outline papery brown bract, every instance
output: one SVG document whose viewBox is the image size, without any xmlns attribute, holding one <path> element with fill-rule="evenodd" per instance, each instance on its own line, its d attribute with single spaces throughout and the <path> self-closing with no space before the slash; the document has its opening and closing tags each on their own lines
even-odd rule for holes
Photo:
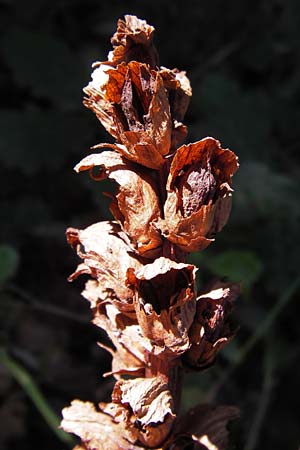
<svg viewBox="0 0 300 450">
<path fill-rule="evenodd" d="M 194 317 L 196 304 L 195 289 L 195 276 L 196 268 L 191 265 L 181 263 L 177 263 L 167 258 L 162 257 L 156 259 L 152 264 L 148 264 L 135 271 L 132 269 L 128 269 L 128 279 L 127 284 L 135 290 L 134 302 L 136 311 L 137 319 L 141 327 L 143 334 L 151 341 L 154 346 L 154 353 L 162 358 L 171 357 L 176 358 L 190 347 L 188 332 Z"/>
<path fill-rule="evenodd" d="M 152 257 L 155 252 L 159 252 L 159 248 L 162 244 L 160 233 L 152 224 L 160 215 L 160 209 L 158 197 L 151 178 L 146 173 L 138 172 L 134 166 L 117 153 L 112 151 L 105 151 L 101 153 L 89 155 L 76 165 L 75 169 L 77 172 L 89 170 L 92 178 L 98 180 L 110 178 L 116 181 L 119 185 L 118 194 L 113 199 L 111 205 L 111 211 L 115 218 L 121 225 L 124 232 L 129 236 L 134 247 L 142 255 Z M 96 167 L 99 173 L 94 173 Z"/>
<path fill-rule="evenodd" d="M 212 138 L 206 138 L 192 144 L 184 145 L 178 149 L 173 158 L 167 183 L 167 199 L 164 206 L 164 219 L 158 219 L 157 225 L 165 237 L 186 252 L 198 251 L 207 247 L 212 241 L 215 234 L 220 231 L 227 222 L 231 208 L 231 179 L 238 167 L 237 158 L 233 152 L 221 148 L 219 141 Z"/>
<path fill-rule="evenodd" d="M 233 309 L 233 303 L 239 294 L 240 289 L 238 284 L 217 282 L 211 291 L 200 295 L 197 299 L 196 314 L 189 333 L 191 347 L 184 355 L 183 359 L 185 364 L 192 369 L 200 370 L 212 364 L 219 350 L 225 346 L 234 335 L 236 331 L 236 327 L 232 323 L 230 315 Z"/>
</svg>

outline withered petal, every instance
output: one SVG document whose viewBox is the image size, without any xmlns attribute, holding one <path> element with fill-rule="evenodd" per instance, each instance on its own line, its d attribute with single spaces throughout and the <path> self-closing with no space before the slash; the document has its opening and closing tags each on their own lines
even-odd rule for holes
<svg viewBox="0 0 300 450">
<path fill-rule="evenodd" d="M 153 39 L 154 27 L 148 25 L 146 21 L 140 19 L 133 15 L 125 15 L 124 20 L 119 19 L 117 30 L 111 40 L 114 50 L 109 55 L 109 59 L 112 63 L 117 64 L 121 62 L 128 62 L 132 60 L 143 62 L 148 64 L 155 69 L 158 65 L 158 55 L 153 43 Z"/>
<path fill-rule="evenodd" d="M 90 226 L 83 230 L 78 230 L 73 228 L 69 228 L 66 233 L 67 239 L 70 245 L 76 250 L 78 254 L 84 261 L 69 278 L 70 281 L 83 273 L 87 273 L 97 280 L 90 287 L 90 294 L 93 293 L 94 307 L 98 302 L 102 302 L 108 299 L 115 299 L 119 304 L 120 309 L 132 309 L 132 291 L 125 286 L 126 272 L 129 267 L 138 268 L 143 265 L 138 256 L 134 254 L 127 235 L 122 231 L 119 225 L 115 222 L 104 221 Z"/>
<path fill-rule="evenodd" d="M 188 332 L 193 320 L 195 312 L 195 276 L 196 268 L 191 265 L 181 263 L 177 263 L 167 258 L 162 257 L 156 259 L 152 264 L 148 264 L 144 266 L 136 271 L 132 269 L 128 269 L 128 283 L 135 291 L 134 301 L 138 323 L 141 327 L 143 334 L 150 339 L 155 348 L 155 355 L 162 357 L 167 357 L 176 358 L 190 347 Z"/>
<path fill-rule="evenodd" d="M 136 168 L 123 158 L 117 153 L 110 151 L 105 151 L 101 153 L 89 155 L 76 165 L 75 169 L 77 172 L 89 170 L 92 177 L 97 180 L 108 178 L 115 180 L 119 184 L 119 188 L 112 212 L 117 220 L 121 218 L 121 224 L 124 232 L 129 235 L 134 246 L 141 255 L 147 256 L 147 252 L 157 249 L 161 244 L 161 239 L 159 231 L 153 226 L 152 222 L 160 216 L 160 210 L 158 196 L 154 187 L 153 182 L 149 175 L 141 172 L 137 173 Z M 93 172 L 95 166 L 98 170 L 97 176 Z"/>
<path fill-rule="evenodd" d="M 174 411 L 173 399 L 165 380 L 159 377 L 153 378 L 137 378 L 133 380 L 121 380 L 116 383 L 112 396 L 113 402 L 121 405 L 132 414 L 126 425 L 127 429 L 133 431 L 133 436 L 137 436 L 140 443 L 151 448 L 156 447 L 164 441 L 169 433 L 176 417 Z"/>
<path fill-rule="evenodd" d="M 120 132 L 124 131 L 121 127 L 120 121 L 117 121 L 117 114 L 115 105 L 106 98 L 104 87 L 109 80 L 107 72 L 109 66 L 103 65 L 94 70 L 92 74 L 93 79 L 83 90 L 86 95 L 84 98 L 83 103 L 87 108 L 93 111 L 98 119 L 109 133 L 116 139 L 119 139 Z"/>
<path fill-rule="evenodd" d="M 144 370 L 147 364 L 147 355 L 152 349 L 152 344 L 142 333 L 140 326 L 138 325 L 134 316 L 132 317 L 126 313 L 121 313 L 115 303 L 105 303 L 107 304 L 98 305 L 97 309 L 93 309 L 93 323 L 104 330 L 112 341 L 114 348 L 109 348 L 105 346 L 104 348 L 110 352 L 112 356 L 112 369 L 111 374 L 117 378 L 124 374 L 131 374 L 135 372 L 138 374 L 144 374 Z M 89 298 L 88 287 L 83 292 L 83 297 Z"/>
<path fill-rule="evenodd" d="M 176 69 L 171 70 L 165 67 L 161 67 L 159 72 L 163 79 L 165 88 L 169 91 L 169 96 L 171 115 L 172 119 L 176 121 L 181 122 L 184 118 L 186 112 L 192 95 L 192 91 L 190 83 L 185 71 L 180 71 Z"/>
<path fill-rule="evenodd" d="M 141 450 L 141 448 L 128 441 L 126 429 L 121 422 L 116 422 L 113 417 L 101 411 L 97 411 L 92 403 L 88 402 L 82 402 L 78 400 L 74 400 L 70 407 L 64 408 L 62 412 L 63 418 L 61 425 L 61 428 L 68 432 L 73 433 L 81 438 L 84 446 L 88 450 L 108 450 Z"/>
</svg>

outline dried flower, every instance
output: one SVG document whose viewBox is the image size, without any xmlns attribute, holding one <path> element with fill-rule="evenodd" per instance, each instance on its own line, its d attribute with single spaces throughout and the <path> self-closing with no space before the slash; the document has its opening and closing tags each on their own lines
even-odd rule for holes
<svg viewBox="0 0 300 450">
<path fill-rule="evenodd" d="M 226 344 L 234 335 L 236 331 L 236 327 L 230 322 L 230 314 L 232 313 L 233 303 L 239 294 L 239 285 L 231 283 L 219 283 L 215 284 L 210 291 L 201 295 L 197 298 L 197 302 L 195 318 L 189 334 L 191 343 L 191 347 L 184 355 L 184 360 L 187 365 L 194 369 L 203 369 L 210 365 L 214 362 L 217 352 L 226 345 Z"/>
<path fill-rule="evenodd" d="M 228 220 L 231 207 L 231 198 L 232 192 L 231 179 L 238 167 L 237 159 L 234 153 L 229 150 L 223 150 L 218 141 L 212 138 L 205 138 L 198 142 L 180 147 L 173 158 L 167 183 L 167 199 L 164 206 L 164 219 L 158 219 L 158 226 L 166 238 L 187 252 L 202 250 L 211 243 L 215 234 L 221 230 Z"/>
<path fill-rule="evenodd" d="M 153 39 L 154 27 L 148 25 L 146 21 L 138 18 L 132 15 L 125 15 L 124 20 L 118 20 L 117 29 L 111 40 L 114 50 L 110 52 L 108 58 L 110 62 L 117 65 L 122 62 L 129 62 L 133 60 L 145 63 L 155 69 L 158 65 L 158 55 L 153 43 Z"/>
<path fill-rule="evenodd" d="M 165 358 L 168 356 L 177 357 L 190 347 L 188 332 L 194 317 L 196 304 L 195 287 L 195 272 L 196 270 L 194 266 L 181 263 L 176 263 L 166 258 L 162 257 L 157 259 L 151 264 L 146 265 L 135 271 L 132 269 L 128 269 L 128 279 L 127 283 L 135 288 L 135 294 L 134 301 L 137 318 L 143 333 L 150 340 L 154 346 L 154 353 Z"/>
<path fill-rule="evenodd" d="M 84 90 L 88 96 L 85 100 L 85 105 L 94 111 L 109 133 L 115 137 L 120 145 L 115 145 L 114 149 L 133 161 L 150 168 L 157 169 L 164 164 L 164 156 L 169 153 L 171 145 L 171 138 L 172 128 L 169 103 L 163 80 L 159 72 L 153 71 L 146 65 L 134 61 L 127 64 L 121 64 L 115 68 L 111 68 L 105 64 L 96 68 L 92 76 L 93 80 Z"/>
</svg>

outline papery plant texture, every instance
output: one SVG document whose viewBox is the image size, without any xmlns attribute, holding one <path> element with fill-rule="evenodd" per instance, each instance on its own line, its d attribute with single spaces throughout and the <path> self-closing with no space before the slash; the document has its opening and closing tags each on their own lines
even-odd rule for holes
<svg viewBox="0 0 300 450">
<path fill-rule="evenodd" d="M 96 223 L 83 230 L 67 229 L 67 239 L 82 260 L 70 280 L 82 274 L 91 275 L 82 294 L 90 302 L 94 324 L 105 330 L 112 342 L 111 348 L 105 348 L 112 354 L 112 369 L 108 374 L 116 379 L 110 403 L 100 403 L 97 408 L 92 403 L 76 400 L 63 411 L 62 428 L 79 436 L 82 442 L 77 448 L 90 450 L 185 449 L 226 449 L 228 442 L 227 422 L 239 416 L 236 407 L 200 405 L 181 417 L 179 411 L 182 374 L 188 370 L 201 371 L 214 363 L 217 352 L 234 336 L 231 314 L 239 289 L 235 284 L 218 282 L 197 294 L 195 280 L 196 267 L 185 262 L 188 253 L 203 250 L 214 241 L 216 235 L 226 223 L 230 212 L 232 195 L 232 178 L 238 167 L 237 157 L 231 150 L 222 148 L 220 142 L 210 136 L 193 143 L 180 146 L 188 133 L 183 121 L 192 94 L 190 84 L 185 72 L 159 66 L 158 54 L 153 44 L 153 27 L 134 16 L 125 16 L 124 20 L 119 20 L 116 32 L 111 40 L 113 47 L 107 61 L 94 63 L 91 81 L 85 89 L 84 104 L 93 111 L 106 130 L 114 137 L 116 143 L 102 143 L 94 146 L 95 153 L 88 155 L 74 168 L 78 172 L 87 170 L 94 180 L 113 179 L 118 185 L 116 194 L 111 197 L 110 209 L 115 220 Z"/>
</svg>

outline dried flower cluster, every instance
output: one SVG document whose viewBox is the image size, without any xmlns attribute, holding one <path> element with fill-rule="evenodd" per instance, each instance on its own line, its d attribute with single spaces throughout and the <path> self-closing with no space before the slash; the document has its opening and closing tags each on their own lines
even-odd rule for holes
<svg viewBox="0 0 300 450">
<path fill-rule="evenodd" d="M 159 67 L 158 55 L 153 43 L 154 28 L 134 16 L 125 16 L 125 20 L 119 20 L 117 30 L 112 39 L 113 50 L 105 62 L 95 63 L 91 81 L 85 89 L 84 104 L 94 112 L 102 124 L 115 140 L 114 144 L 99 144 L 92 148 L 101 150 L 86 157 L 74 168 L 78 172 L 88 170 L 94 180 L 110 178 L 118 184 L 117 194 L 112 196 L 110 208 L 116 221 L 98 223 L 81 230 L 71 228 L 67 230 L 67 239 L 82 260 L 70 281 L 82 274 L 91 275 L 82 294 L 90 303 L 95 324 L 105 330 L 113 344 L 108 350 L 112 356 L 112 370 L 106 375 L 113 375 L 116 379 L 110 404 L 100 404 L 97 410 L 92 404 L 75 400 L 70 407 L 63 409 L 63 428 L 80 436 L 82 443 L 78 448 L 90 450 L 179 449 L 225 449 L 227 444 L 227 421 L 239 415 L 235 407 L 198 406 L 183 417 L 178 417 L 183 369 L 202 370 L 214 362 L 217 353 L 235 334 L 230 319 L 233 303 L 238 294 L 238 286 L 228 283 L 217 283 L 197 296 L 195 284 L 196 267 L 185 262 L 187 253 L 205 249 L 226 223 L 230 212 L 232 191 L 231 180 L 238 167 L 237 158 L 232 151 L 222 148 L 217 140 L 207 137 L 195 143 L 179 146 L 188 133 L 183 121 L 191 95 L 191 88 L 185 72 Z"/>
</svg>

